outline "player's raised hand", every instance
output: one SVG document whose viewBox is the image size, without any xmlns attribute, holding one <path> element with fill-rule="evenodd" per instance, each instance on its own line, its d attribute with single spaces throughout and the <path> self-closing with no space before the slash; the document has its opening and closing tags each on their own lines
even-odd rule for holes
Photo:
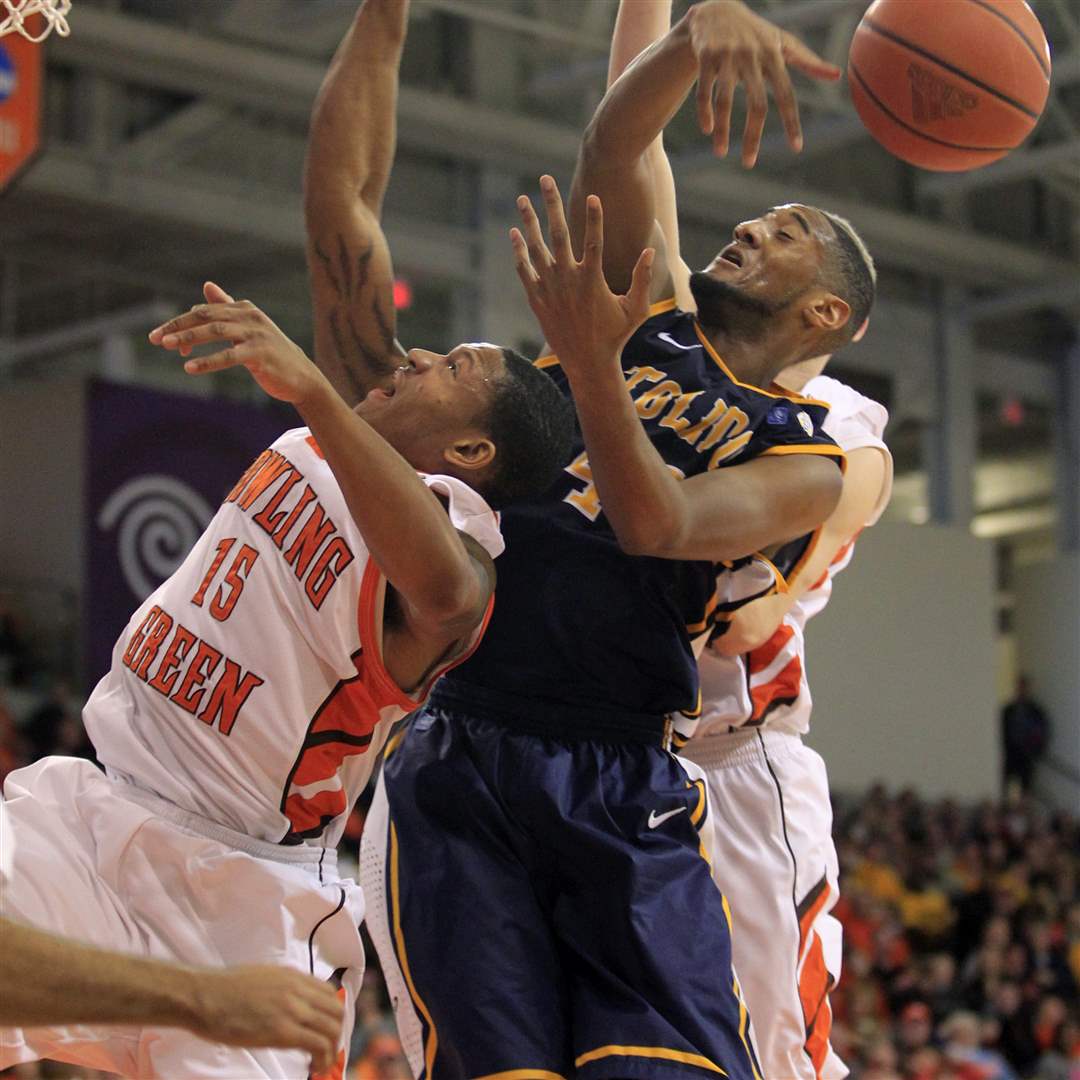
<svg viewBox="0 0 1080 1080">
<path fill-rule="evenodd" d="M 543 176 L 540 183 L 548 220 L 551 249 L 546 245 L 540 223 L 529 199 L 522 195 L 517 202 L 524 227 L 510 230 L 517 271 L 530 305 L 554 351 L 567 372 L 575 365 L 618 357 L 623 345 L 647 316 L 653 249 L 643 251 L 634 269 L 630 289 L 626 295 L 615 295 L 608 287 L 603 274 L 603 214 L 600 200 L 594 195 L 587 199 L 583 258 L 577 261 L 572 250 L 562 199 L 553 177 Z"/>
<path fill-rule="evenodd" d="M 697 113 L 702 132 L 712 136 L 715 154 L 725 156 L 729 145 L 732 102 L 736 85 L 743 83 L 747 105 L 742 147 L 742 163 L 749 168 L 756 163 L 768 106 L 766 86 L 771 90 L 792 148 L 797 152 L 803 147 L 798 105 L 787 69 L 789 65 L 816 79 L 833 81 L 840 77 L 840 69 L 817 55 L 793 35 L 752 12 L 741 0 L 712 0 L 692 6 L 688 15 L 691 44 L 699 67 L 697 90 Z"/>
<path fill-rule="evenodd" d="M 277 966 L 250 966 L 200 973 L 189 1029 L 207 1041 L 242 1047 L 267 1047 L 302 1050 L 312 1057 L 311 1072 L 317 1074 L 328 1070 L 335 1061 L 344 1018 L 343 1004 L 332 986 L 298 971 Z"/>
<path fill-rule="evenodd" d="M 210 302 L 194 306 L 190 311 L 163 324 L 150 332 L 149 339 L 154 344 L 188 357 L 192 349 L 198 346 L 228 342 L 230 347 L 209 355 L 188 358 L 183 366 L 189 374 L 199 375 L 238 366 L 245 366 L 265 392 L 278 399 L 300 405 L 317 389 L 322 388 L 324 379 L 307 355 L 281 331 L 265 313 L 248 301 L 234 301 L 217 285 L 209 281 L 204 287 L 204 294 Z"/>
</svg>

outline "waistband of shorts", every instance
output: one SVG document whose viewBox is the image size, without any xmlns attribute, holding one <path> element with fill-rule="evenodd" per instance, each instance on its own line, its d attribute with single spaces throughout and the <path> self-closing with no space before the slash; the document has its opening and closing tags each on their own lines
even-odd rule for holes
<svg viewBox="0 0 1080 1080">
<path fill-rule="evenodd" d="M 706 769 L 731 768 L 761 761 L 763 749 L 771 758 L 780 758 L 795 751 L 803 743 L 800 735 L 783 731 L 755 728 L 721 734 L 707 735 L 693 739 L 679 754 Z"/>
<path fill-rule="evenodd" d="M 255 838 L 228 828 L 194 813 L 182 809 L 174 804 L 123 780 L 113 779 L 117 792 L 124 798 L 136 803 L 179 828 L 252 856 L 336 877 L 337 849 L 306 845 L 284 846 Z"/>
<path fill-rule="evenodd" d="M 444 678 L 437 684 L 428 701 L 428 706 L 454 715 L 484 720 L 518 733 L 561 740 L 643 744 L 666 748 L 670 740 L 670 718 L 663 714 L 646 714 L 568 705 L 562 702 L 521 697 L 477 685 L 458 678 Z"/>
</svg>

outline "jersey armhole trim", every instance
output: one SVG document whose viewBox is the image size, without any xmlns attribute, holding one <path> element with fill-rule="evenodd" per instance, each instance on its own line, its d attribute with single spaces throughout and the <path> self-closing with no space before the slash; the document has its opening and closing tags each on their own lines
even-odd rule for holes
<svg viewBox="0 0 1080 1080">
<path fill-rule="evenodd" d="M 365 567 L 360 590 L 358 609 L 358 621 L 363 659 L 364 681 L 373 683 L 379 699 L 380 708 L 393 703 L 409 713 L 419 707 L 423 700 L 415 700 L 401 689 L 386 669 L 382 653 L 382 627 L 376 623 L 377 607 L 381 611 L 384 605 L 379 603 L 380 593 L 384 601 L 386 580 L 374 559 L 369 557 Z"/>
</svg>

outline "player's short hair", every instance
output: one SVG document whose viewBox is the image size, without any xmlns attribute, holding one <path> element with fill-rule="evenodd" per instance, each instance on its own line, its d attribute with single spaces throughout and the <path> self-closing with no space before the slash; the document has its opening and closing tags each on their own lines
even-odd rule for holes
<svg viewBox="0 0 1080 1080">
<path fill-rule="evenodd" d="M 823 283 L 850 306 L 851 314 L 837 344 L 846 344 L 866 320 L 875 298 L 877 274 L 873 260 L 864 242 L 849 221 L 831 212 L 821 211 L 832 227 L 836 243 L 827 251 L 822 271 Z"/>
<path fill-rule="evenodd" d="M 514 350 L 502 347 L 506 373 L 495 384 L 487 419 L 488 433 L 496 446 L 495 461 L 482 491 L 486 500 L 496 509 L 516 500 L 540 496 L 551 487 L 569 461 L 572 452 L 575 423 L 573 406 L 547 374 Z"/>
</svg>

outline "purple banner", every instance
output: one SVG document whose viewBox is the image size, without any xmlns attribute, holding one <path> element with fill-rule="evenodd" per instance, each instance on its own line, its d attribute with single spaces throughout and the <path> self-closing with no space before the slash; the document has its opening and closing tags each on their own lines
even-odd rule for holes
<svg viewBox="0 0 1080 1080">
<path fill-rule="evenodd" d="M 179 565 L 210 520 L 220 502 L 252 460 L 283 431 L 302 423 L 291 409 L 273 406 L 265 409 L 219 399 L 176 394 L 93 381 L 87 395 L 87 469 L 85 521 L 84 628 L 84 676 L 89 688 L 108 670 L 115 640 L 140 602 Z"/>
</svg>

